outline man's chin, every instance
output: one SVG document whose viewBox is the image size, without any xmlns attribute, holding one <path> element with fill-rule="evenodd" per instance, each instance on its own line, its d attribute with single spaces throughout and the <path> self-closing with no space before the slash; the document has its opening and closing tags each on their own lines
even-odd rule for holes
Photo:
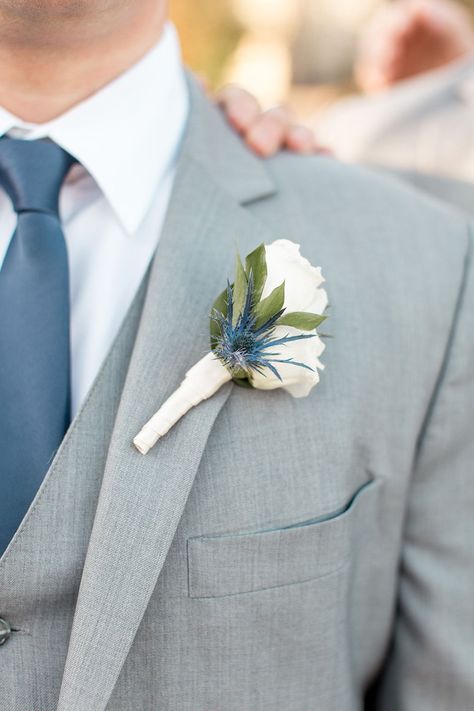
<svg viewBox="0 0 474 711">
<path fill-rule="evenodd" d="M 55 17 L 62 18 L 78 18 L 97 13 L 112 10 L 130 4 L 129 0 L 0 0 L 0 16 L 15 18 L 19 20 L 23 19 L 27 20 L 32 18 L 39 20 L 48 18 L 50 20 Z"/>
</svg>

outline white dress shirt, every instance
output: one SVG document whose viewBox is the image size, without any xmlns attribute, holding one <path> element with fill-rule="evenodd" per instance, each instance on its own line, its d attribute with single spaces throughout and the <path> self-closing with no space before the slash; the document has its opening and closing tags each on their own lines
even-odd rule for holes
<svg viewBox="0 0 474 711">
<path fill-rule="evenodd" d="M 134 66 L 95 94 L 54 120 L 41 125 L 27 124 L 0 107 L 0 135 L 29 139 L 49 137 L 80 161 L 70 170 L 60 195 L 60 212 L 69 254 L 71 301 L 71 376 L 73 415 L 77 412 L 97 374 L 149 265 L 160 235 L 174 179 L 175 163 L 188 115 L 188 94 L 181 62 L 179 43 L 174 27 L 168 23 L 158 44 Z M 15 229 L 17 219 L 8 196 L 0 188 L 0 266 Z"/>
</svg>

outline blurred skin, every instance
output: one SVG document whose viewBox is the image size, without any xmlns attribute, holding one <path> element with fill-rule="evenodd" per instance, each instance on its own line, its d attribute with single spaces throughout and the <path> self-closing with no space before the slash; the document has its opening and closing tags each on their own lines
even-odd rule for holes
<svg viewBox="0 0 474 711">
<path fill-rule="evenodd" d="M 263 157 L 269 157 L 283 148 L 302 154 L 321 153 L 329 153 L 326 149 L 318 145 L 312 130 L 294 122 L 291 112 L 285 107 L 276 107 L 264 112 L 255 98 L 250 94 L 238 86 L 230 85 L 220 90 L 217 95 L 218 102 L 225 113 L 229 122 L 244 139 L 252 150 Z"/>
<path fill-rule="evenodd" d="M 398 0 L 382 8 L 373 18 L 362 38 L 354 72 L 358 83 L 363 92 L 370 93 L 385 89 L 404 79 L 410 78 L 428 71 L 439 68 L 474 51 L 474 35 L 469 14 L 457 3 L 450 0 Z"/>
<path fill-rule="evenodd" d="M 159 40 L 166 17 L 167 3 L 163 0 L 0 0 L 0 105 L 26 121 L 41 123 L 49 120 L 62 113 L 101 88 L 136 62 Z"/>
</svg>

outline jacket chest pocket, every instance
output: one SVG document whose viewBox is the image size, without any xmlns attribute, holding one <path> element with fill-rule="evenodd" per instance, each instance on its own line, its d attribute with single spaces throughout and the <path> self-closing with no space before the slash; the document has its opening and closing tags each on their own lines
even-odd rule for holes
<svg viewBox="0 0 474 711">
<path fill-rule="evenodd" d="M 329 575 L 345 567 L 349 560 L 360 530 L 374 516 L 375 496 L 379 481 L 371 481 L 365 484 L 337 509 L 331 513 L 284 527 L 248 533 L 201 536 L 188 539 L 187 544 L 188 566 L 188 593 L 191 598 L 209 598 L 248 593 L 302 583 Z"/>
</svg>

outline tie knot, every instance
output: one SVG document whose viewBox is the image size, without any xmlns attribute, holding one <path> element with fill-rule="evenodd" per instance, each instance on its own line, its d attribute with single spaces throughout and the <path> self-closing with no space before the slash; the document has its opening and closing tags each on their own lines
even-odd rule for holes
<svg viewBox="0 0 474 711">
<path fill-rule="evenodd" d="M 58 205 L 60 189 L 66 175 L 74 160 L 70 155 L 56 144 L 46 139 L 36 140 L 23 140 L 4 138 L 0 140 L 0 183 L 12 200 L 14 209 L 17 213 L 26 212 L 41 212 L 53 214 L 58 216 Z"/>
</svg>

